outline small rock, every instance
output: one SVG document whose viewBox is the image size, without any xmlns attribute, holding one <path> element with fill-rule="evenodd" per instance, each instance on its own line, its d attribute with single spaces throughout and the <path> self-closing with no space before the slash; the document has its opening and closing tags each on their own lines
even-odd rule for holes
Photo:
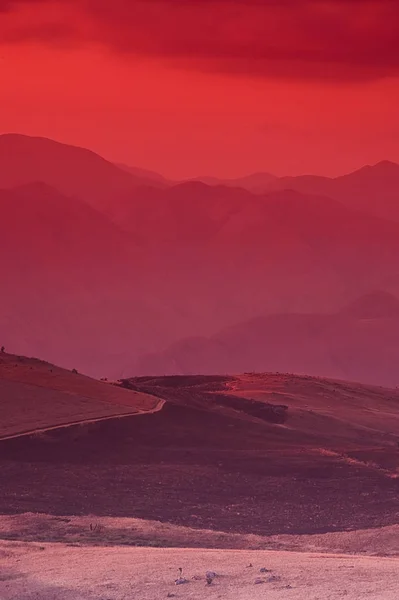
<svg viewBox="0 0 399 600">
<path fill-rule="evenodd" d="M 265 580 L 259 577 L 255 579 L 254 584 L 261 584 L 265 583 Z"/>
<path fill-rule="evenodd" d="M 270 576 L 267 580 L 269 582 L 276 582 L 281 580 L 281 577 L 279 576 L 274 575 Z"/>
<path fill-rule="evenodd" d="M 206 574 L 206 578 L 209 578 L 214 579 L 216 577 L 216 573 L 213 571 L 207 571 Z"/>
<path fill-rule="evenodd" d="M 175 597 L 175 594 L 171 592 L 170 591 L 167 595 L 168 598 L 171 598 Z"/>
<path fill-rule="evenodd" d="M 252 563 L 251 562 L 248 566 L 247 564 L 247 568 L 253 567 Z"/>
<path fill-rule="evenodd" d="M 175 580 L 175 585 L 179 585 L 188 583 L 188 580 L 184 577 L 179 577 L 179 578 Z"/>
<path fill-rule="evenodd" d="M 259 569 L 260 573 L 264 573 L 271 572 L 271 569 L 268 569 L 264 567 L 263 567 Z"/>
</svg>

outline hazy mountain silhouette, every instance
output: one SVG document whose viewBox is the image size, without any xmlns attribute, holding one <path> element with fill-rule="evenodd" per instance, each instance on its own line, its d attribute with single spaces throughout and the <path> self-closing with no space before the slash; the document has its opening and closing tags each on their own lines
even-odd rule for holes
<svg viewBox="0 0 399 600">
<path fill-rule="evenodd" d="M 74 188 L 69 195 L 38 182 L 1 192 L 0 257 L 3 278 L 1 330 L 4 344 L 14 351 L 39 355 L 67 366 L 74 366 L 89 373 L 111 376 L 136 373 L 136 358 L 152 352 L 163 365 L 162 351 L 179 340 L 201 336 L 204 350 L 204 369 L 214 350 L 216 363 L 222 368 L 217 332 L 257 318 L 279 314 L 300 315 L 298 338 L 309 317 L 312 328 L 320 315 L 334 315 L 345 304 L 349 313 L 339 313 L 339 320 L 370 317 L 372 322 L 385 296 L 384 314 L 397 309 L 389 293 L 399 296 L 399 273 L 396 265 L 399 254 L 399 224 L 350 208 L 334 198 L 284 189 L 261 195 L 238 187 L 212 186 L 193 181 L 161 188 L 150 185 L 132 185 L 140 181 L 90 152 L 43 140 L 5 135 L 0 138 L 0 148 L 13 149 L 12 156 L 0 164 L 0 181 L 20 180 L 51 178 L 62 188 Z M 373 296 L 349 306 L 351 302 L 373 290 L 381 290 L 378 303 Z M 324 368 L 323 352 L 314 355 L 313 369 Z M 384 173 L 396 173 L 396 166 L 385 163 L 380 167 Z M 390 344 L 376 333 L 376 346 Z M 36 158 L 35 151 L 43 146 L 49 151 Z M 329 371 L 321 374 L 334 375 L 338 358 Z M 194 344 L 193 357 L 198 355 L 198 344 Z M 344 373 L 345 377 L 356 379 L 356 374 Z M 237 363 L 239 372 L 248 367 Z M 192 367 L 203 364 L 197 358 Z M 297 370 L 303 363 L 292 362 Z M 364 171 L 354 179 L 366 177 Z M 186 349 L 186 361 L 192 350 Z M 142 373 L 143 360 L 137 370 Z"/>
<path fill-rule="evenodd" d="M 291 189 L 306 194 L 311 194 L 333 198 L 342 202 L 348 207 L 368 212 L 380 217 L 399 221 L 399 165 L 390 161 L 382 161 L 372 166 L 368 165 L 348 174 L 334 178 L 312 175 L 277 177 L 267 173 L 258 173 L 237 179 L 225 180 L 212 177 L 200 177 L 196 179 L 210 185 L 220 185 L 243 188 L 253 193 L 263 194 L 278 190 L 286 190 Z"/>
<path fill-rule="evenodd" d="M 209 186 L 201 182 L 192 181 L 179 184 L 166 188 L 144 187 L 138 188 L 114 201 L 107 211 L 107 215 L 122 228 L 135 234 L 146 238 L 151 243 L 159 243 L 159 241 L 190 242 L 208 239 L 218 231 L 229 218 L 233 214 L 255 198 L 252 194 L 240 188 L 229 189 L 224 186 Z M 149 237 L 150 232 L 158 234 Z"/>
<path fill-rule="evenodd" d="M 263 193 L 269 190 L 270 185 L 277 179 L 277 177 L 267 172 L 260 172 L 238 178 L 224 179 L 215 177 L 205 176 L 195 178 L 193 181 L 199 181 L 211 186 L 217 186 L 222 185 L 228 187 L 239 187 L 247 190 L 253 193 Z"/>
<path fill-rule="evenodd" d="M 164 342 L 173 340 L 175 328 L 179 330 L 177 317 L 147 291 L 143 281 L 149 268 L 144 251 L 129 236 L 121 231 L 102 214 L 83 202 L 63 195 L 43 184 L 33 184 L 12 190 L 0 190 L 0 267 L 1 273 L 0 316 L 1 344 L 10 350 L 31 354 L 38 352 L 46 359 L 56 358 L 63 365 L 97 375 L 108 374 L 119 368 L 124 355 L 134 358 L 145 347 L 159 348 Z"/>
<path fill-rule="evenodd" d="M 143 356 L 139 363 L 139 371 L 149 374 L 221 374 L 247 371 L 291 372 L 299 374 L 322 375 L 343 379 L 349 377 L 354 380 L 393 387 L 399 385 L 399 376 L 397 366 L 399 359 L 399 300 L 394 296 L 381 292 L 375 292 L 364 296 L 335 314 L 283 314 L 259 317 L 226 329 L 209 338 L 189 338 L 174 344 L 162 353 Z"/>
<path fill-rule="evenodd" d="M 109 201 L 115 194 L 120 194 L 137 186 L 151 183 L 151 179 L 133 175 L 107 161 L 90 150 L 60 143 L 46 138 L 32 137 L 14 134 L 0 135 L 0 188 L 9 188 L 34 182 L 41 181 L 56 188 L 63 194 L 79 197 L 96 207 L 101 206 L 105 201 Z"/>
<path fill-rule="evenodd" d="M 382 291 L 375 291 L 364 295 L 343 308 L 340 312 L 343 315 L 347 315 L 354 318 L 361 319 L 382 319 L 399 318 L 399 299 L 390 293 Z"/>
<path fill-rule="evenodd" d="M 165 189 L 141 188 L 119 201 L 114 202 L 108 213 L 117 225 L 134 235 L 151 253 L 158 272 L 156 279 L 157 296 L 172 295 L 182 311 L 190 313 L 190 306 L 195 308 L 194 326 L 201 332 L 205 326 L 207 332 L 267 312 L 333 310 L 357 296 L 375 288 L 399 293 L 395 255 L 399 250 L 399 228 L 397 224 L 346 208 L 336 200 L 288 191 L 275 192 L 264 196 L 255 195 L 239 188 L 215 187 L 196 182 L 190 182 Z"/>
<path fill-rule="evenodd" d="M 116 163 L 117 167 L 143 180 L 146 180 L 146 182 L 157 187 L 162 187 L 172 185 L 173 182 L 168 179 L 162 175 L 154 171 L 140 168 L 136 167 L 129 166 L 123 163 Z"/>
<path fill-rule="evenodd" d="M 399 221 L 399 165 L 389 161 L 383 161 L 373 166 L 366 166 L 354 172 L 335 178 L 320 177 L 311 175 L 296 177 L 285 177 L 274 181 L 264 189 L 293 189 L 308 194 L 325 195 L 343 202 L 348 207 L 368 212 L 380 217 Z"/>
<path fill-rule="evenodd" d="M 124 165 L 115 165 L 89 150 L 57 142 L 46 138 L 34 137 L 16 134 L 0 134 L 0 188 L 9 188 L 37 181 L 41 181 L 56 188 L 62 193 L 83 198 L 97 208 L 108 208 L 115 197 L 121 197 L 139 186 L 162 187 L 172 184 L 167 179 L 154 172 Z M 293 189 L 302 193 L 326 196 L 339 200 L 349 207 L 366 211 L 384 218 L 399 220 L 399 165 L 388 161 L 383 161 L 373 166 L 366 166 L 352 173 L 335 178 L 322 177 L 313 175 L 278 178 L 268 173 L 257 173 L 244 177 L 232 179 L 220 179 L 213 177 L 200 177 L 195 179 L 210 186 L 238 187 L 254 193 L 261 194 L 275 190 Z"/>
</svg>

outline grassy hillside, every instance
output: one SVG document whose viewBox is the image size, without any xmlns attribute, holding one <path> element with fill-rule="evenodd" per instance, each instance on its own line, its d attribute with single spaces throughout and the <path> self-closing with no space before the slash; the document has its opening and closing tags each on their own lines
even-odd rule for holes
<svg viewBox="0 0 399 600">
<path fill-rule="evenodd" d="M 46 362 L 35 359 L 0 353 L 0 405 L 1 409 L 0 438 L 8 437 L 69 424 L 101 419 L 119 415 L 130 415 L 157 409 L 162 403 L 159 399 L 142 393 L 131 392 L 52 365 Z"/>
</svg>

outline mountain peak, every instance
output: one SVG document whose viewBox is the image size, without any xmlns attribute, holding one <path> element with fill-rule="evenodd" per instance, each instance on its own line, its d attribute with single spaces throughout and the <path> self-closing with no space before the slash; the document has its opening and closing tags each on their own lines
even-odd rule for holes
<svg viewBox="0 0 399 600">
<path fill-rule="evenodd" d="M 385 169 L 393 169 L 391 168 L 397 169 L 399 168 L 399 164 L 389 160 L 383 160 L 381 161 L 380 161 L 374 165 L 374 168 Z"/>
<path fill-rule="evenodd" d="M 382 177 L 386 177 L 392 174 L 398 175 L 399 171 L 399 164 L 388 160 L 383 160 L 373 165 L 366 165 L 355 171 L 343 177 L 349 177 L 357 173 L 362 173 L 377 174 Z"/>
<path fill-rule="evenodd" d="M 139 186 L 152 183 L 148 179 L 137 177 L 119 168 L 91 150 L 84 148 L 63 143 L 42 137 L 35 137 L 12 133 L 0 135 L 0 162 L 2 167 L 0 173 L 0 187 L 7 188 L 13 188 L 26 184 L 39 181 L 59 190 L 63 195 L 79 197 L 97 208 L 113 200 L 117 194 L 127 193 Z"/>
</svg>

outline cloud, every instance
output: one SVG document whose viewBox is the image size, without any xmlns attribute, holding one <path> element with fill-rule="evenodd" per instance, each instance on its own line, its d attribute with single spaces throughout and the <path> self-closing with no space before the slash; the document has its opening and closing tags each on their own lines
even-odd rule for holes
<svg viewBox="0 0 399 600">
<path fill-rule="evenodd" d="M 260 76 L 307 77 L 361 80 L 399 74 L 399 2 L 395 0 L 109 0 L 0 0 L 0 33 L 5 40 L 35 39 L 47 43 L 54 43 L 58 35 L 77 43 L 99 42 L 117 52 L 142 56 L 159 57 L 177 64 L 189 65 L 198 69 Z"/>
</svg>

